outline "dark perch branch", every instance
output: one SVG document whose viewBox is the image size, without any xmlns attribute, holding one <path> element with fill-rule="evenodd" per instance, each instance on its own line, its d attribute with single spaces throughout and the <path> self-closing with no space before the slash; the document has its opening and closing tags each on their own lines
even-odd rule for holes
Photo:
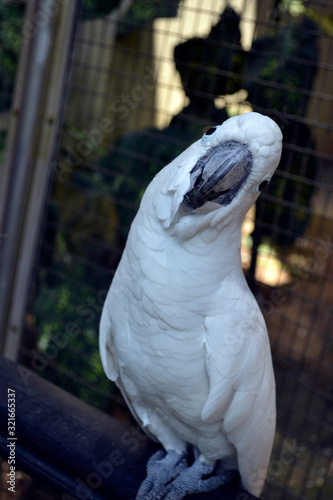
<svg viewBox="0 0 333 500">
<path fill-rule="evenodd" d="M 148 439 L 138 426 L 129 427 L 105 414 L 34 374 L 25 368 L 0 356 L 0 370 L 1 374 L 0 387 L 1 392 L 0 405 L 0 455 L 7 461 L 9 453 L 8 428 L 7 394 L 8 388 L 15 390 L 16 400 L 16 433 L 17 441 L 15 441 L 16 467 L 59 491 L 63 500 L 85 499 L 98 500 L 125 500 L 134 499 L 137 490 L 145 475 L 146 461 L 159 447 Z M 213 500 L 251 500 L 256 499 L 235 485 L 229 485 L 217 491 L 202 495 L 191 495 L 186 498 Z"/>
</svg>

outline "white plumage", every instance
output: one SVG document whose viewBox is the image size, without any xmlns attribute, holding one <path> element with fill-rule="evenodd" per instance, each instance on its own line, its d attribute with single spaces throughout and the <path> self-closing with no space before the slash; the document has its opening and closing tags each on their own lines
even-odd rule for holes
<svg viewBox="0 0 333 500">
<path fill-rule="evenodd" d="M 131 411 L 143 429 L 152 437 L 159 440 L 167 452 L 185 453 L 189 442 L 201 462 L 212 466 L 219 460 L 225 469 L 238 468 L 244 488 L 258 496 L 262 489 L 270 456 L 275 429 L 275 385 L 269 343 L 264 319 L 243 275 L 240 257 L 241 226 L 245 215 L 276 168 L 280 159 L 282 135 L 278 127 L 271 119 L 257 113 L 247 113 L 230 119 L 208 132 L 161 171 L 148 186 L 130 230 L 126 246 L 104 306 L 100 328 L 100 352 L 106 375 L 119 386 Z"/>
</svg>

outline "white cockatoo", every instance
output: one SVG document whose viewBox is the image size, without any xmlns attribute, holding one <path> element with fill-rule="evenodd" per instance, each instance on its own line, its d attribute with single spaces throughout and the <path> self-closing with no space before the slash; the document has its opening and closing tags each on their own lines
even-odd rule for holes
<svg viewBox="0 0 333 500">
<path fill-rule="evenodd" d="M 189 493 L 202 492 L 217 488 L 229 480 L 230 470 L 238 468 L 243 487 L 253 495 L 260 496 L 270 457 L 275 429 L 275 386 L 268 335 L 263 317 L 243 275 L 240 256 L 241 228 L 244 217 L 272 176 L 280 160 L 282 135 L 278 126 L 269 118 L 253 111 L 229 119 L 221 125 L 210 128 L 205 134 L 156 175 L 146 191 L 129 233 L 127 243 L 104 305 L 100 328 L 100 353 L 106 375 L 118 385 L 132 413 L 144 431 L 164 446 L 148 463 L 146 479 L 141 486 L 136 499 L 180 499 Z M 186 460 L 190 453 L 193 461 Z"/>
</svg>

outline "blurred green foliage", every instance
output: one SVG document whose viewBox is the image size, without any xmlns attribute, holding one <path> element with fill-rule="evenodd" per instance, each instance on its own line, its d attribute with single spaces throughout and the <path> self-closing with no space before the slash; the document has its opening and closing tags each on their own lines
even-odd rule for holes
<svg viewBox="0 0 333 500">
<path fill-rule="evenodd" d="M 177 15 L 178 7 L 181 0 L 171 0 L 166 2 L 162 0 L 135 0 L 132 4 L 124 20 L 125 25 L 127 23 L 133 27 L 140 27 L 145 24 L 151 23 L 154 19 L 159 18 L 168 18 L 173 17 Z"/>
<path fill-rule="evenodd" d="M 82 4 L 81 19 L 87 19 L 104 16 L 111 12 L 121 4 L 121 0 L 83 0 Z"/>
<path fill-rule="evenodd" d="M 1 131 L 0 134 L 0 165 L 3 162 L 4 158 L 4 152 L 6 137 L 6 133 L 5 131 Z"/>
<path fill-rule="evenodd" d="M 24 9 L 21 5 L 16 6 L 8 4 L 0 4 L 0 112 L 10 108 L 14 88 L 16 69 L 17 67 L 19 51 L 21 46 L 21 34 L 24 16 Z"/>
<path fill-rule="evenodd" d="M 166 2 L 162 0 L 134 0 L 130 6 L 128 11 L 124 16 L 121 22 L 117 27 L 117 31 L 119 35 L 123 35 L 146 24 L 151 23 L 154 19 L 164 17 L 172 17 L 176 16 L 180 0 L 170 0 Z M 83 0 L 81 17 L 84 19 L 105 16 L 111 13 L 112 11 L 120 6 L 121 2 L 120 0 Z"/>
<path fill-rule="evenodd" d="M 51 286 L 45 270 L 39 273 L 39 280 L 38 293 L 35 298 L 34 307 L 36 326 L 39 336 L 36 347 L 33 351 L 32 366 L 40 375 L 91 404 L 100 408 L 105 408 L 105 393 L 112 391 L 112 386 L 104 373 L 101 363 L 98 346 L 98 330 L 100 317 L 108 286 L 108 280 L 101 280 L 101 288 L 93 288 L 87 279 L 87 270 L 84 265 L 76 262 L 65 263 L 58 259 L 54 263 L 51 271 L 53 278 Z M 88 285 L 84 286 L 85 281 Z"/>
</svg>

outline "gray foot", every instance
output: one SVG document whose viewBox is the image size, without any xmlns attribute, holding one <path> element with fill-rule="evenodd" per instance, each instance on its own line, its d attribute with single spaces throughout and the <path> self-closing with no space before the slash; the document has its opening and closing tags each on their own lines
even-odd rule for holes
<svg viewBox="0 0 333 500">
<path fill-rule="evenodd" d="M 136 500 L 161 500 L 165 498 L 166 489 L 168 491 L 168 486 L 173 480 L 187 466 L 185 454 L 181 455 L 173 451 L 166 453 L 161 449 L 152 455 L 147 464 L 147 477 L 142 483 L 137 493 Z"/>
<path fill-rule="evenodd" d="M 135 500 L 180 500 L 189 494 L 209 492 L 218 488 L 231 481 L 236 474 L 232 471 L 223 471 L 213 475 L 213 471 L 214 467 L 197 460 L 190 467 L 186 461 L 186 455 L 180 455 L 174 452 L 169 452 L 165 456 L 162 449 L 152 456 L 148 463 L 147 470 L 147 477 L 140 487 Z"/>
</svg>

